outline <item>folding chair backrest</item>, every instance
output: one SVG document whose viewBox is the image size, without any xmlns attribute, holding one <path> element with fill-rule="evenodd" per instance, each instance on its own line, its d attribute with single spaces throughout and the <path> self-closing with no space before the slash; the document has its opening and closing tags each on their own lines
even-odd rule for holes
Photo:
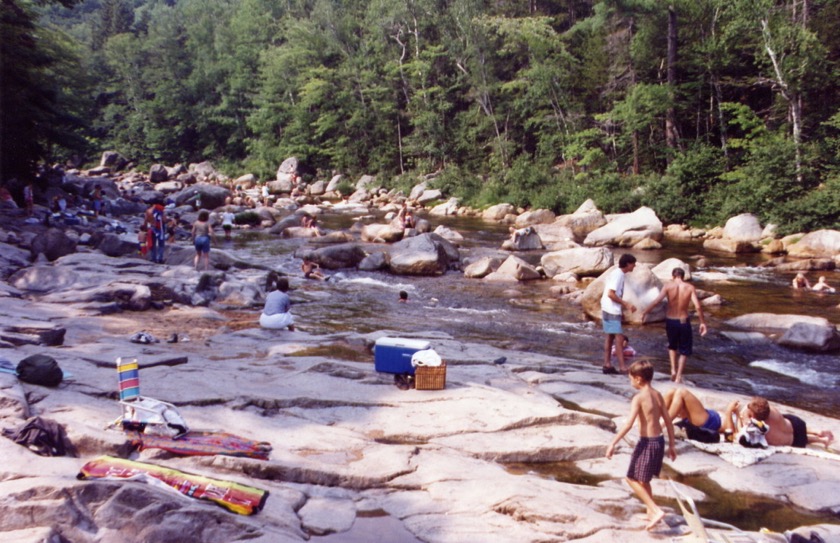
<svg viewBox="0 0 840 543">
<path fill-rule="evenodd" d="M 676 500 L 691 533 L 690 535 L 682 540 L 700 543 L 708 543 L 711 541 L 706 530 L 701 517 L 692 498 L 678 489 L 674 482 L 669 479 L 670 485 L 675 495 Z"/>
<path fill-rule="evenodd" d="M 119 389 L 120 401 L 133 401 L 140 398 L 139 379 L 139 370 L 136 358 L 124 360 L 123 358 L 117 358 L 117 367 L 119 379 Z"/>
</svg>

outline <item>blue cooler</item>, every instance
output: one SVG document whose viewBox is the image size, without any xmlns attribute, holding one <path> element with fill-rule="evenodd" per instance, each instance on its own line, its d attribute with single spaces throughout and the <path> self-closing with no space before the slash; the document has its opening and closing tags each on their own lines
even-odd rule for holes
<svg viewBox="0 0 840 543">
<path fill-rule="evenodd" d="M 429 341 L 413 339 L 384 337 L 376 341 L 374 350 L 376 371 L 381 372 L 400 374 L 414 374 L 414 368 L 411 363 L 411 358 L 415 352 L 431 348 Z"/>
</svg>

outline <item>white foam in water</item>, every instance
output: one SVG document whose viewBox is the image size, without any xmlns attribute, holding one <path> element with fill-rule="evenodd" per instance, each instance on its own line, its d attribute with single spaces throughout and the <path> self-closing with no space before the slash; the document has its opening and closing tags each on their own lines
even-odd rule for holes
<svg viewBox="0 0 840 543">
<path fill-rule="evenodd" d="M 767 268 L 763 268 L 748 266 L 739 266 L 737 267 L 719 267 L 706 271 L 700 271 L 692 272 L 692 277 L 700 280 L 709 281 L 732 280 L 747 280 L 753 282 L 774 282 L 774 275 Z"/>
<path fill-rule="evenodd" d="M 345 279 L 345 282 L 378 287 L 396 291 L 404 290 L 409 291 L 416 291 L 415 285 L 398 283 L 394 284 L 378 280 L 368 277 L 357 277 L 353 278 Z"/>
<path fill-rule="evenodd" d="M 779 374 L 794 378 L 805 384 L 819 387 L 830 388 L 836 386 L 838 381 L 837 377 L 829 373 L 821 372 L 814 369 L 809 365 L 792 362 L 785 362 L 773 359 L 753 361 L 749 366 L 760 368 Z"/>
</svg>

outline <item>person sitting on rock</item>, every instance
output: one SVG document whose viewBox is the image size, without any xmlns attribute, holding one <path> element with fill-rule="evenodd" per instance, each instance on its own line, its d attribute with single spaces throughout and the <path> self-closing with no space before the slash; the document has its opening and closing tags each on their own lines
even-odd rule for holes
<svg viewBox="0 0 840 543">
<path fill-rule="evenodd" d="M 325 280 L 326 278 L 320 270 L 320 266 L 316 263 L 308 259 L 304 259 L 301 265 L 301 269 L 304 275 L 304 277 L 308 279 Z"/>
<path fill-rule="evenodd" d="M 295 331 L 294 317 L 290 313 L 291 301 L 287 293 L 289 286 L 288 279 L 279 275 L 275 272 L 270 272 L 266 280 L 266 291 L 270 291 L 266 298 L 265 305 L 260 317 L 259 321 L 261 328 L 274 329 L 280 329 L 287 328 L 291 331 Z"/>
<path fill-rule="evenodd" d="M 817 283 L 812 287 L 813 291 L 821 292 L 836 293 L 836 288 L 832 287 L 827 284 L 825 276 L 820 276 Z"/>
<path fill-rule="evenodd" d="M 810 289 L 811 287 L 810 283 L 807 279 L 803 273 L 799 272 L 792 281 L 792 287 L 795 289 L 803 289 L 805 288 Z"/>
</svg>

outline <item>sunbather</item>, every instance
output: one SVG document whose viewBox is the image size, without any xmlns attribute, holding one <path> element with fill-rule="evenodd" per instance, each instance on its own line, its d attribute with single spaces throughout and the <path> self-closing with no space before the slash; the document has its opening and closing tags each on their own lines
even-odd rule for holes
<svg viewBox="0 0 840 543">
<path fill-rule="evenodd" d="M 725 417 L 728 421 L 733 419 L 733 415 L 739 426 L 746 426 L 753 419 L 765 422 L 770 428 L 764 436 L 769 446 L 790 446 L 803 448 L 810 444 L 818 444 L 827 448 L 834 440 L 833 433 L 827 430 L 815 431 L 809 431 L 804 420 L 794 415 L 788 414 L 783 415 L 776 407 L 771 406 L 765 398 L 755 397 L 743 407 L 738 400 L 731 402 L 727 409 Z"/>
</svg>

